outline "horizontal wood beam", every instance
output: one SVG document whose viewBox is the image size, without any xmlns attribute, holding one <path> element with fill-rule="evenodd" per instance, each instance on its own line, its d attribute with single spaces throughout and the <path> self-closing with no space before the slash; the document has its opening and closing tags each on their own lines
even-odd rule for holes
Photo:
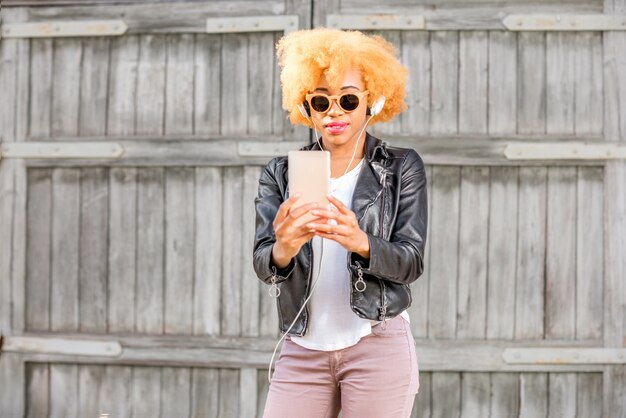
<svg viewBox="0 0 626 418">
<path fill-rule="evenodd" d="M 53 21 L 30 23 L 5 24 L 1 26 L 0 37 L 5 38 L 43 38 L 66 37 L 84 37 L 107 36 L 117 36 L 122 35 L 127 31 L 128 27 L 123 20 L 81 20 L 77 21 Z"/>
<path fill-rule="evenodd" d="M 586 15 L 562 14 L 544 15 L 531 14 L 525 15 L 517 14 L 508 16 L 502 20 L 505 28 L 511 31 L 622 31 L 626 30 L 626 15 L 623 16 L 598 14 Z"/>
<path fill-rule="evenodd" d="M 132 337 L 109 335 L 67 335 L 30 333 L 24 336 L 6 337 L 5 347 L 12 347 L 11 352 L 23 354 L 25 361 L 52 363 L 79 363 L 168 366 L 237 368 L 249 367 L 262 369 L 267 367 L 276 339 L 265 337 L 202 337 L 180 336 Z M 536 371 L 575 372 L 602 371 L 602 365 L 594 361 L 584 362 L 585 357 L 554 363 L 537 362 L 507 363 L 504 355 L 511 350 L 551 349 L 553 353 L 559 350 L 603 350 L 597 341 L 503 341 L 497 340 L 491 341 L 421 340 L 416 340 L 421 371 L 472 371 L 495 372 L 506 371 L 513 372 Z M 92 351 L 82 353 L 75 347 L 72 352 L 59 353 L 59 349 L 51 350 L 49 345 L 40 344 L 33 350 L 18 341 L 26 337 L 39 340 L 52 339 L 65 342 L 68 347 L 74 346 L 76 341 L 118 343 L 122 349 L 118 356 L 94 356 Z"/>
<path fill-rule="evenodd" d="M 279 31 L 287 33 L 297 30 L 299 25 L 298 23 L 299 17 L 296 15 L 290 15 L 286 16 L 252 16 L 207 18 L 206 29 L 206 33 L 229 33 L 252 32 L 272 32 Z"/>
<path fill-rule="evenodd" d="M 426 28 L 424 16 L 420 15 L 379 14 L 365 15 L 343 15 L 331 14 L 326 17 L 326 27 L 341 29 L 376 30 L 423 30 Z"/>
<path fill-rule="evenodd" d="M 503 357 L 506 363 L 511 364 L 626 364 L 626 349 L 606 348 L 508 348 L 504 350 Z"/>
<path fill-rule="evenodd" d="M 179 166 L 183 165 L 216 166 L 264 165 L 274 156 L 285 155 L 290 150 L 297 150 L 308 143 L 304 142 L 283 141 L 277 136 L 261 137 L 174 137 L 150 138 L 142 137 L 120 138 L 114 137 L 92 138 L 53 138 L 28 142 L 22 145 L 2 144 L 2 158 L 27 158 L 27 165 L 36 167 L 53 166 Z M 531 137 L 514 135 L 506 137 L 460 136 L 385 136 L 385 140 L 391 145 L 415 149 L 428 165 L 518 166 L 541 165 L 603 165 L 607 160 L 626 159 L 626 148 L 622 145 L 604 141 L 597 137 L 580 138 L 547 136 Z M 97 152 L 93 151 L 94 143 L 103 149 Z M 84 155 L 91 149 L 92 154 Z"/>
</svg>

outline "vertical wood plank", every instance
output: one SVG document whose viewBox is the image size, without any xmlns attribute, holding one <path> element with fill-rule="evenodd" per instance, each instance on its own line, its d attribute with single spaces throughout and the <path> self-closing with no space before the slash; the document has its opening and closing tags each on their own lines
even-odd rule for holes
<svg viewBox="0 0 626 418">
<path fill-rule="evenodd" d="M 246 417 L 255 417 L 257 414 L 257 406 L 258 402 L 257 398 L 258 394 L 257 377 L 257 369 L 251 368 L 244 368 L 240 370 L 240 384 L 239 407 L 239 416 Z"/>
<path fill-rule="evenodd" d="M 163 417 L 188 417 L 191 412 L 191 369 L 187 368 L 178 368 L 166 367 L 162 369 L 163 377 L 161 395 L 161 411 Z"/>
<path fill-rule="evenodd" d="M 196 37 L 194 81 L 195 89 L 194 117 L 196 134 L 216 134 L 220 133 L 221 115 L 221 66 L 222 50 L 221 52 L 222 39 L 221 35 L 206 34 L 198 34 Z"/>
<path fill-rule="evenodd" d="M 78 373 L 78 417 L 99 417 L 101 412 L 100 409 L 100 400 L 99 398 L 105 374 L 105 366 L 80 365 Z"/>
<path fill-rule="evenodd" d="M 190 34 L 167 35 L 167 44 L 166 94 L 165 103 L 165 133 L 189 134 L 193 133 L 194 75 L 194 36 Z"/>
<path fill-rule="evenodd" d="M 461 377 L 459 373 L 439 372 L 433 372 L 431 383 L 431 418 L 452 418 L 459 417 L 462 404 Z"/>
<path fill-rule="evenodd" d="M 31 363 L 26 366 L 26 392 L 27 398 L 25 416 L 29 418 L 49 417 L 50 390 L 49 387 L 49 366 L 46 364 Z"/>
<path fill-rule="evenodd" d="M 135 326 L 134 309 L 135 302 L 136 258 L 136 168 L 111 168 L 109 177 L 110 189 L 109 223 L 108 288 L 108 332 L 132 332 Z"/>
<path fill-rule="evenodd" d="M 191 334 L 193 327 L 193 299 L 194 261 L 194 173 L 192 168 L 167 168 L 165 176 L 166 197 L 165 206 L 165 301 L 164 330 L 165 334 Z"/>
<path fill-rule="evenodd" d="M 217 336 L 220 332 L 221 284 L 222 270 L 222 244 L 223 224 L 222 201 L 222 169 L 215 167 L 197 167 L 195 173 L 196 178 L 195 197 L 195 252 L 194 315 L 194 334 L 199 335 L 205 334 Z"/>
<path fill-rule="evenodd" d="M 248 80 L 254 80 L 249 84 L 247 101 L 251 110 L 247 116 L 247 129 L 249 134 L 258 135 L 272 133 L 273 94 L 273 90 L 274 50 L 274 33 L 260 33 L 258 34 L 251 34 L 249 38 L 248 57 L 248 62 L 253 64 L 248 67 Z"/>
<path fill-rule="evenodd" d="M 397 117 L 387 122 L 381 123 L 375 125 L 370 128 L 371 132 L 375 135 L 381 135 L 383 136 L 401 133 L 402 125 L 401 117 Z M 402 42 L 401 31 L 393 30 L 384 30 L 386 31 L 379 32 L 375 31 L 374 34 L 380 35 L 393 45 L 397 52 L 402 50 Z"/>
<path fill-rule="evenodd" d="M 579 373 L 577 376 L 577 417 L 600 418 L 606 416 L 602 409 L 602 401 L 603 397 L 602 390 L 603 386 L 602 379 L 602 375 L 598 373 Z"/>
<path fill-rule="evenodd" d="M 513 134 L 518 130 L 516 121 L 518 112 L 517 106 L 518 68 L 517 56 L 518 52 L 517 43 L 517 34 L 503 31 L 490 31 L 489 36 L 489 59 L 488 64 L 489 68 L 488 81 L 488 130 L 490 134 Z"/>
<path fill-rule="evenodd" d="M 133 134 L 135 131 L 135 109 L 137 89 L 137 73 L 139 42 L 138 36 L 132 35 L 111 39 L 109 87 L 108 95 L 109 97 L 107 115 L 107 133 L 110 135 L 118 135 Z"/>
<path fill-rule="evenodd" d="M 278 64 L 278 60 L 275 57 L 272 61 L 272 69 L 273 73 L 272 82 L 272 134 L 282 135 L 286 140 L 288 135 L 285 135 L 286 128 L 293 129 L 295 128 L 289 123 L 287 113 L 282 108 L 282 92 L 280 80 L 280 68 Z M 308 129 L 304 126 L 299 128 L 299 132 L 303 133 L 300 137 L 300 139 L 309 138 L 310 136 Z M 274 33 L 274 45 L 276 45 L 283 33 Z"/>
<path fill-rule="evenodd" d="M 27 258 L 28 262 L 26 266 L 26 329 L 31 330 L 44 331 L 49 329 L 50 323 L 50 282 L 51 272 L 52 200 L 52 170 L 48 169 L 29 170 L 27 198 L 28 203 L 27 214 L 28 223 L 27 228 Z"/>
<path fill-rule="evenodd" d="M 79 268 L 80 184 L 80 169 L 54 169 L 52 176 L 52 199 L 51 280 L 50 296 L 51 320 L 51 330 L 57 331 L 73 332 L 79 329 L 79 282 L 78 278 Z"/>
<path fill-rule="evenodd" d="M 459 132 L 480 133 L 486 133 L 488 125 L 487 108 L 488 76 L 488 37 L 487 32 L 481 31 L 460 31 L 459 50 L 459 114 L 458 118 Z"/>
<path fill-rule="evenodd" d="M 105 366 L 105 372 L 103 382 L 99 396 L 100 403 L 98 408 L 101 413 L 105 413 L 112 417 L 130 417 L 131 413 L 130 407 L 131 403 L 131 378 L 132 368 L 123 366 Z"/>
<path fill-rule="evenodd" d="M 574 105 L 575 109 L 574 114 L 575 134 L 579 136 L 598 134 L 603 134 L 603 110 L 602 39 L 602 34 L 598 32 L 581 32 L 575 34 L 574 41 L 575 46 L 574 55 L 574 63 L 575 81 L 574 92 L 575 96 Z"/>
<path fill-rule="evenodd" d="M 243 184 L 243 169 L 239 167 L 229 167 L 224 169 L 223 220 L 224 230 L 222 246 L 222 282 L 221 329 L 223 335 L 241 335 L 241 317 L 242 313 L 241 306 L 242 297 L 241 292 L 241 284 L 243 269 L 241 257 L 242 237 L 238 232 L 241 227 L 243 213 L 241 208 Z"/>
<path fill-rule="evenodd" d="M 161 369 L 157 367 L 133 367 L 131 381 L 132 389 L 132 396 L 130 402 L 132 406 L 132 415 L 136 417 L 157 417 L 161 416 Z"/>
<path fill-rule="evenodd" d="M 31 137 L 46 137 L 50 136 L 51 122 L 52 76 L 53 60 L 53 44 L 51 39 L 33 39 L 31 42 L 31 57 L 29 114 L 38 116 L 30 118 L 29 133 Z"/>
<path fill-rule="evenodd" d="M 239 370 L 229 369 L 219 369 L 219 376 L 220 381 L 219 414 L 220 417 L 234 417 L 243 416 L 239 414 L 240 399 L 240 374 Z"/>
<path fill-rule="evenodd" d="M 72 38 L 64 39 L 60 38 L 54 40 L 53 45 L 54 49 L 53 56 L 52 108 L 51 113 L 52 122 L 51 131 L 53 135 L 76 135 L 78 130 L 80 94 L 81 72 L 82 46 L 80 38 Z"/>
<path fill-rule="evenodd" d="M 80 246 L 79 250 L 80 264 L 79 278 L 80 300 L 80 332 L 105 333 L 107 329 L 107 290 L 108 218 L 109 200 L 108 177 L 108 170 L 104 168 L 89 168 L 81 170 L 80 209 Z"/>
<path fill-rule="evenodd" d="M 515 315 L 515 285 L 517 261 L 516 257 L 517 249 L 515 237 L 517 233 L 518 191 L 518 179 L 519 169 L 512 167 L 492 167 L 491 172 L 491 184 L 489 234 L 489 242 L 487 292 L 487 338 L 493 338 L 512 339 L 514 335 Z"/>
<path fill-rule="evenodd" d="M 259 301 L 261 283 L 256 276 L 252 266 L 253 241 L 255 232 L 255 218 L 254 201 L 261 172 L 260 167 L 244 167 L 243 172 L 243 190 L 241 206 L 242 208 L 242 223 L 241 254 L 243 270 L 242 269 L 241 290 L 241 317 L 242 321 L 241 326 L 243 336 L 255 336 L 259 335 L 260 322 L 259 314 L 260 310 L 260 299 Z"/>
<path fill-rule="evenodd" d="M 431 114 L 430 118 L 431 132 L 439 134 L 454 133 L 458 132 L 458 92 L 459 38 L 458 32 L 451 31 L 431 32 L 431 64 L 432 68 L 431 79 Z"/>
<path fill-rule="evenodd" d="M 576 211 L 572 208 L 576 208 L 576 168 L 564 167 L 548 169 L 548 196 L 546 265 L 545 328 L 546 338 L 575 338 L 575 308 L 576 292 L 575 288 L 576 262 Z"/>
<path fill-rule="evenodd" d="M 78 417 L 78 365 L 68 365 L 52 364 L 50 367 L 50 379 L 49 383 L 50 387 L 50 404 L 49 417 L 54 418 L 67 418 Z"/>
<path fill-rule="evenodd" d="M 84 136 L 101 136 L 105 134 L 106 130 L 106 121 L 109 63 L 110 40 L 106 37 L 97 37 L 82 40 L 82 46 L 83 50 L 82 54 L 80 80 L 79 131 L 79 135 Z"/>
<path fill-rule="evenodd" d="M 518 75 L 518 133 L 544 133 L 546 129 L 546 34 L 541 32 L 535 33 L 518 33 Z"/>
<path fill-rule="evenodd" d="M 544 309 L 546 228 L 547 182 L 547 169 L 543 167 L 520 167 L 519 172 L 519 201 L 517 240 L 517 272 L 515 294 L 515 339 L 521 339 L 543 338 L 544 333 Z"/>
<path fill-rule="evenodd" d="M 459 223 L 459 210 L 460 199 L 459 195 L 460 171 L 459 167 L 433 167 L 433 174 L 432 178 L 433 186 L 431 226 L 431 261 L 428 312 L 429 324 L 429 336 L 436 338 L 453 338 L 456 332 L 458 255 Z"/>
<path fill-rule="evenodd" d="M 519 413 L 520 396 L 519 375 L 515 373 L 493 373 L 491 376 L 491 396 L 490 417 L 517 417 Z"/>
<path fill-rule="evenodd" d="M 544 373 L 520 373 L 520 409 L 519 418 L 547 418 L 548 414 L 548 375 Z"/>
<path fill-rule="evenodd" d="M 225 34 L 222 39 L 221 60 L 221 85 L 230 87 L 227 89 L 222 89 L 221 94 L 222 114 L 229 116 L 221 119 L 222 124 L 221 129 L 223 135 L 235 134 L 245 134 L 247 130 L 248 98 L 248 35 L 244 34 Z"/>
<path fill-rule="evenodd" d="M 137 91 L 135 107 L 136 111 L 136 133 L 140 135 L 162 135 L 164 131 L 166 59 L 166 37 L 162 35 L 150 35 L 142 35 L 139 39 L 139 54 L 137 70 Z"/>
<path fill-rule="evenodd" d="M 459 254 L 463 254 L 459 259 L 458 288 L 458 311 L 457 338 L 484 338 L 486 328 L 487 294 L 487 267 L 489 216 L 489 188 L 490 170 L 486 167 L 462 167 L 461 172 L 460 223 Z"/>
<path fill-rule="evenodd" d="M 564 32 L 555 32 L 546 34 L 547 99 L 547 133 L 574 134 L 575 100 L 575 76 L 574 71 L 575 63 L 574 56 L 575 45 L 574 40 L 576 35 Z"/>
<path fill-rule="evenodd" d="M 603 263 L 597 262 L 604 259 L 604 246 L 603 215 L 604 209 L 603 182 L 604 172 L 602 168 L 596 167 L 578 168 L 577 190 L 577 233 L 576 268 L 576 339 L 601 339 L 603 328 L 603 284 L 601 278 L 604 272 Z"/>
<path fill-rule="evenodd" d="M 218 410 L 220 389 L 219 384 L 219 371 L 215 369 L 201 369 L 197 368 L 192 370 L 192 385 L 191 418 L 219 418 Z"/>
<path fill-rule="evenodd" d="M 420 385 L 419 392 L 416 396 L 413 409 L 411 414 L 411 418 L 431 418 L 431 403 L 432 393 L 431 389 L 432 383 L 431 384 L 432 373 L 428 372 L 420 372 Z"/>
<path fill-rule="evenodd" d="M 460 416 L 463 418 L 478 417 L 485 417 L 489 416 L 489 412 L 491 388 L 490 387 L 491 383 L 489 373 L 465 373 L 462 375 L 461 388 L 461 412 Z"/>
<path fill-rule="evenodd" d="M 402 131 L 406 133 L 416 133 L 427 135 L 429 132 L 430 104 L 431 71 L 430 50 L 430 33 L 425 31 L 402 31 L 402 49 L 401 54 L 403 64 L 409 68 L 409 77 L 407 85 L 407 101 L 408 109 L 400 116 L 402 123 Z"/>
<path fill-rule="evenodd" d="M 577 400 L 577 381 L 575 373 L 549 373 L 549 392 L 548 415 L 549 418 L 573 417 L 577 416 L 576 412 Z"/>
</svg>

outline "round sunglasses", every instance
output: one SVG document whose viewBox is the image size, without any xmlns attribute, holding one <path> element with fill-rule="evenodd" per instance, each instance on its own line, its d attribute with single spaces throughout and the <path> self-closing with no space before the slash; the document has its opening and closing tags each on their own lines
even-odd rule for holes
<svg viewBox="0 0 626 418">
<path fill-rule="evenodd" d="M 354 111 L 359 106 L 360 102 L 368 93 L 368 91 L 361 91 L 357 92 L 353 92 L 345 93 L 340 95 L 330 96 L 323 93 L 308 93 L 305 97 L 311 108 L 317 112 L 324 113 L 328 111 L 332 105 L 332 101 L 335 101 L 343 111 L 348 113 Z"/>
</svg>

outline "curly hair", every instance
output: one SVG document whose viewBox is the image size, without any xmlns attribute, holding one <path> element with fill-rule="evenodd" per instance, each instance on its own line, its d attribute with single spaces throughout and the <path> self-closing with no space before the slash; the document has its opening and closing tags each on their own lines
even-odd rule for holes
<svg viewBox="0 0 626 418">
<path fill-rule="evenodd" d="M 380 36 L 369 36 L 357 31 L 347 31 L 323 28 L 296 31 L 281 38 L 277 44 L 277 54 L 281 71 L 280 77 L 283 95 L 282 107 L 288 112 L 291 123 L 312 126 L 310 121 L 303 117 L 297 107 L 305 101 L 305 95 L 315 89 L 323 73 L 331 86 L 339 88 L 344 74 L 350 67 L 360 71 L 366 88 L 369 92 L 368 107 L 383 95 L 386 99 L 385 105 L 380 113 L 372 118 L 371 124 L 390 120 L 408 107 L 404 101 L 406 94 L 406 83 L 408 71 L 398 60 L 393 45 Z"/>
</svg>

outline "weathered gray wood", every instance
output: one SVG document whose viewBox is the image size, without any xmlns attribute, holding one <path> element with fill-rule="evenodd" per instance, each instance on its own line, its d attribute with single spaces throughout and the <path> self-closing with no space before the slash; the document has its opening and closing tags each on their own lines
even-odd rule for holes
<svg viewBox="0 0 626 418">
<path fill-rule="evenodd" d="M 103 168 L 90 168 L 81 171 L 80 199 L 80 217 L 79 278 L 78 282 L 79 294 L 79 331 L 84 332 L 105 333 L 107 329 L 107 258 L 109 194 L 108 181 L 108 170 Z"/>
<path fill-rule="evenodd" d="M 479 31 L 466 31 L 459 34 L 459 105 L 458 126 L 459 132 L 478 133 L 486 133 L 488 125 L 488 105 L 487 101 L 488 73 L 488 55 L 489 45 L 487 32 Z"/>
<path fill-rule="evenodd" d="M 399 134 L 402 128 L 401 117 L 396 117 L 390 121 L 370 126 L 368 131 L 375 135 L 385 137 L 391 134 Z M 393 45 L 397 52 L 402 50 L 402 42 L 401 31 L 393 30 L 387 30 L 385 31 L 373 31 L 368 33 L 381 36 Z"/>
<path fill-rule="evenodd" d="M 79 114 L 82 47 L 80 39 L 60 39 L 54 41 L 53 62 L 52 98 L 51 133 L 54 135 L 76 135 L 78 130 L 78 124 Z"/>
<path fill-rule="evenodd" d="M 219 371 L 215 369 L 192 369 L 192 381 L 191 418 L 219 418 L 219 413 L 218 407 L 219 403 Z"/>
<path fill-rule="evenodd" d="M 491 381 L 489 373 L 465 373 L 462 375 L 461 388 L 461 408 L 460 415 L 462 418 L 477 417 L 482 417 L 489 416 L 489 411 L 490 405 L 489 401 L 491 393 Z"/>
<path fill-rule="evenodd" d="M 431 71 L 430 48 L 430 34 L 422 31 L 402 31 L 402 49 L 401 53 L 402 61 L 409 69 L 409 73 L 407 87 L 407 96 L 406 101 L 408 108 L 400 117 L 402 121 L 402 132 L 416 133 L 425 135 L 429 133 L 430 104 L 430 89 Z"/>
<path fill-rule="evenodd" d="M 219 399 L 219 410 L 220 416 L 229 417 L 236 417 L 241 416 L 239 412 L 240 402 L 239 404 L 240 394 L 240 373 L 238 370 L 220 369 L 219 372 L 219 383 L 221 394 L 224 394 Z"/>
<path fill-rule="evenodd" d="M 221 65 L 221 85 L 229 88 L 221 88 L 221 111 L 223 115 L 229 115 L 229 117 L 221 119 L 221 133 L 229 135 L 236 134 L 245 134 L 247 130 L 247 114 L 249 113 L 248 100 L 248 45 L 249 39 L 248 35 L 242 34 L 228 34 L 222 36 Z"/>
<path fill-rule="evenodd" d="M 602 391 L 603 383 L 601 374 L 587 373 L 585 374 L 577 374 L 577 416 L 581 417 L 598 418 L 606 416 L 602 409 L 602 402 L 603 396 Z"/>
<path fill-rule="evenodd" d="M 221 100 L 220 95 L 221 69 L 221 51 L 222 39 L 220 35 L 196 35 L 195 66 L 195 99 L 194 110 L 195 132 L 198 134 L 218 134 L 220 130 Z"/>
<path fill-rule="evenodd" d="M 459 202 L 460 169 L 456 167 L 434 167 L 431 181 L 433 185 L 432 202 L 432 209 L 430 222 L 431 230 L 430 236 L 432 253 L 430 257 L 430 280 L 428 309 L 429 327 L 429 336 L 437 338 L 453 338 L 456 333 L 458 260 Z"/>
<path fill-rule="evenodd" d="M 415 338 L 424 338 L 428 336 L 429 286 L 430 286 L 431 268 L 430 258 L 432 253 L 431 246 L 430 225 L 429 224 L 427 235 L 426 246 L 424 254 L 424 271 L 422 277 L 411 285 L 412 304 L 408 310 L 410 316 L 412 333 Z M 426 166 L 428 209 L 429 217 L 432 217 L 432 183 L 432 167 Z M 419 358 L 419 346 L 417 350 Z"/>
<path fill-rule="evenodd" d="M 431 418 L 449 418 L 460 417 L 460 413 L 462 405 L 461 373 L 432 373 L 431 388 Z"/>
<path fill-rule="evenodd" d="M 261 169 L 257 167 L 244 167 L 243 172 L 243 189 L 241 205 L 242 222 L 241 229 L 242 234 L 241 241 L 241 262 L 242 266 L 241 287 L 241 336 L 255 336 L 259 335 L 260 322 L 265 318 L 259 318 L 260 306 L 260 287 L 266 288 L 257 277 L 253 269 L 253 262 L 252 258 L 253 248 L 253 239 L 255 232 L 255 217 L 254 200 L 257 194 L 257 191 Z"/>
<path fill-rule="evenodd" d="M 2 407 L 3 414 L 18 416 L 26 416 L 25 411 L 27 400 L 26 386 L 28 383 L 25 363 L 21 355 L 12 353 L 3 353 L 0 362 L 0 383 L 3 389 L 0 394 L 0 404 Z"/>
<path fill-rule="evenodd" d="M 575 302 L 576 242 L 576 219 L 575 212 L 572 208 L 576 207 L 576 168 L 549 168 L 548 173 L 548 183 L 546 259 L 545 322 L 545 338 L 575 338 Z"/>
<path fill-rule="evenodd" d="M 548 418 L 572 417 L 576 417 L 577 391 L 577 375 L 574 373 L 551 373 L 548 380 L 549 384 Z"/>
<path fill-rule="evenodd" d="M 52 170 L 34 170 L 29 172 L 28 187 L 28 202 L 27 217 L 28 221 L 27 236 L 27 259 L 31 261 L 26 265 L 26 328 L 30 330 L 48 330 L 50 325 L 50 308 L 51 244 L 52 175 Z M 38 309 L 28 309 L 28 306 L 36 306 Z"/>
<path fill-rule="evenodd" d="M 194 334 L 199 335 L 203 334 L 216 335 L 220 333 L 221 286 L 222 268 L 222 246 L 221 246 L 223 230 L 222 198 L 223 194 L 221 169 L 213 167 L 211 168 L 196 168 L 195 178 L 195 277 L 193 294 L 194 298 Z"/>
<path fill-rule="evenodd" d="M 626 270 L 626 236 L 618 231 L 626 230 L 626 162 L 610 162 L 605 165 L 604 203 L 605 207 L 604 225 L 608 227 L 605 243 L 604 322 L 604 344 L 610 347 L 624 347 L 626 339 L 626 316 L 625 312 L 626 288 L 624 281 Z M 626 120 L 623 116 L 625 112 L 626 92 L 626 33 L 605 33 L 604 38 L 603 51 L 605 96 L 604 105 L 604 133 L 608 141 L 626 143 Z M 610 416 L 626 416 L 626 395 L 623 389 L 626 385 L 626 366 L 607 368 L 604 373 L 603 396 L 603 413 Z M 621 15 L 626 14 L 626 2 L 622 0 L 604 0 L 604 13 Z"/>
<path fill-rule="evenodd" d="M 181 416 L 186 417 L 190 415 L 191 409 L 191 369 L 185 368 L 171 368 L 167 367 L 162 369 L 161 409 L 163 416 Z"/>
<path fill-rule="evenodd" d="M 522 167 L 519 171 L 518 214 L 519 220 L 517 250 L 517 267 L 515 297 L 515 339 L 521 339 L 542 338 L 544 334 L 544 299 L 545 253 L 546 239 L 547 169 L 543 167 Z"/>
<path fill-rule="evenodd" d="M 105 366 L 80 365 L 78 369 L 78 417 L 85 417 L 89 416 L 94 417 L 100 415 L 100 408 L 99 397 L 104 378 L 105 370 Z"/>
<path fill-rule="evenodd" d="M 239 416 L 254 417 L 257 415 L 258 393 L 258 373 L 256 368 L 245 368 L 240 370 L 240 382 L 239 405 Z"/>
<path fill-rule="evenodd" d="M 576 135 L 584 135 L 602 132 L 603 120 L 603 94 L 602 33 L 582 32 L 575 35 L 575 55 L 574 59 L 575 83 L 575 112 L 574 119 Z"/>
<path fill-rule="evenodd" d="M 161 35 L 146 35 L 139 38 L 139 61 L 137 67 L 137 92 L 135 108 L 136 114 L 136 134 L 149 134 L 158 136 L 164 133 L 165 96 L 166 70 L 166 37 Z"/>
<path fill-rule="evenodd" d="M 547 418 L 548 408 L 548 375 L 544 373 L 522 373 L 520 376 L 520 407 L 519 418 Z"/>
<path fill-rule="evenodd" d="M 193 249 L 194 241 L 194 172 L 192 168 L 168 168 L 165 174 L 165 293 L 164 333 L 191 334 L 193 327 L 193 307 L 194 253 Z"/>
<path fill-rule="evenodd" d="M 456 133 L 458 129 L 458 93 L 459 37 L 458 32 L 433 32 L 431 36 L 431 99 L 430 131 L 437 134 L 446 133 Z"/>
<path fill-rule="evenodd" d="M 51 364 L 49 374 L 50 406 L 49 417 L 58 418 L 78 418 L 78 365 L 67 365 Z"/>
<path fill-rule="evenodd" d="M 489 33 L 489 58 L 488 65 L 489 69 L 488 82 L 488 130 L 490 134 L 508 134 L 517 132 L 517 125 L 516 121 L 518 111 L 517 104 L 518 96 L 517 87 L 519 83 L 518 76 L 518 38 L 516 34 L 494 31 Z"/>
<path fill-rule="evenodd" d="M 29 135 L 33 137 L 46 137 L 50 135 L 51 123 L 52 73 L 53 63 L 52 59 L 53 55 L 53 44 L 51 40 L 40 40 L 39 39 L 31 41 L 31 58 L 30 89 L 29 114 L 38 116 L 34 118 L 30 118 Z"/>
<path fill-rule="evenodd" d="M 430 373 L 420 372 L 420 385 L 419 392 L 416 396 L 411 416 L 411 418 L 430 418 L 431 414 L 431 378 L 432 374 Z"/>
<path fill-rule="evenodd" d="M 577 183 L 577 243 L 576 266 L 576 339 L 602 339 L 603 323 L 603 284 L 600 279 L 603 275 L 603 264 L 598 262 L 604 258 L 604 233 L 611 233 L 611 229 L 604 232 L 603 223 L 604 203 L 603 188 L 604 172 L 602 168 L 579 168 Z"/>
<path fill-rule="evenodd" d="M 137 243 L 136 267 L 137 273 L 136 300 L 135 313 L 136 317 L 135 331 L 141 333 L 160 334 L 163 330 L 164 300 L 164 239 L 165 227 L 164 221 L 165 203 L 165 171 L 161 168 L 138 169 L 137 176 Z"/>
<path fill-rule="evenodd" d="M 484 338 L 486 329 L 487 295 L 487 268 L 489 217 L 489 195 L 490 169 L 485 167 L 465 167 L 461 169 L 460 202 L 459 262 L 458 269 L 458 320 L 456 334 L 457 338 Z"/>
<path fill-rule="evenodd" d="M 78 120 L 79 126 L 79 134 L 87 136 L 98 135 L 104 135 L 106 130 L 106 117 L 108 84 L 109 62 L 109 50 L 110 44 L 107 38 L 103 37 L 101 38 L 95 38 L 82 41 L 81 71 L 80 80 L 80 99 Z"/>
<path fill-rule="evenodd" d="M 574 133 L 575 103 L 575 57 L 574 53 L 576 46 L 574 40 L 576 35 L 565 33 L 546 33 L 546 45 L 547 105 L 546 109 L 547 115 L 547 133 Z"/>
<path fill-rule="evenodd" d="M 135 328 L 135 316 L 136 262 L 137 235 L 136 231 L 137 223 L 136 210 L 137 196 L 136 169 L 130 168 L 113 168 L 109 173 L 110 200 L 109 205 L 109 243 L 108 266 L 108 332 L 132 332 Z"/>
<path fill-rule="evenodd" d="M 269 383 L 267 377 L 267 369 L 263 370 L 258 370 L 257 377 L 257 384 L 258 390 L 256 416 L 258 418 L 263 418 L 264 408 L 265 408 L 266 400 L 269 389 Z"/>
<path fill-rule="evenodd" d="M 518 416 L 520 407 L 520 379 L 519 375 L 512 373 L 495 373 L 491 375 L 491 397 L 490 416 L 497 417 Z"/>
<path fill-rule="evenodd" d="M 280 79 L 280 68 L 278 64 L 278 60 L 274 58 L 272 68 L 273 75 L 272 80 L 272 123 L 272 133 L 280 135 L 286 139 L 287 137 L 286 132 L 286 127 L 292 132 L 296 129 L 288 120 L 287 113 L 282 108 L 282 91 Z M 310 136 L 308 128 L 302 126 L 297 129 L 300 134 L 299 140 L 307 140 Z M 276 33 L 274 36 L 274 46 L 279 41 L 282 35 L 281 33 Z M 307 12 L 308 20 L 310 20 L 310 16 Z M 288 1 L 300 1 L 298 0 L 285 0 Z M 308 7 L 311 8 L 310 2 Z"/>
<path fill-rule="evenodd" d="M 194 36 L 190 34 L 168 36 L 167 41 L 167 51 L 165 113 L 165 133 L 188 134 L 193 133 L 193 114 L 194 48 Z"/>
<path fill-rule="evenodd" d="M 221 319 L 221 327 L 222 335 L 239 335 L 241 331 L 241 319 L 242 312 L 240 307 L 242 298 L 241 291 L 243 272 L 240 253 L 242 245 L 242 235 L 236 232 L 241 228 L 243 212 L 241 207 L 243 188 L 243 168 L 228 168 L 224 170 L 223 185 L 223 224 L 224 231 L 222 241 L 222 252 Z"/>
<path fill-rule="evenodd" d="M 515 290 L 517 261 L 516 256 L 517 246 L 515 240 L 510 238 L 516 236 L 518 228 L 517 220 L 518 206 L 518 182 L 519 170 L 515 168 L 492 168 L 491 170 L 488 267 L 487 294 L 487 338 L 501 338 L 510 339 L 514 338 L 515 314 Z"/>
<path fill-rule="evenodd" d="M 100 388 L 100 396 L 99 394 L 100 405 L 99 409 L 101 414 L 105 413 L 112 417 L 126 417 L 130 416 L 131 400 L 131 387 L 132 367 L 110 366 L 106 366 L 103 383 Z"/>
<path fill-rule="evenodd" d="M 161 416 L 161 389 L 162 385 L 161 376 L 162 372 L 160 368 L 152 367 L 134 367 L 132 370 L 132 397 L 131 401 L 133 416 L 140 417 L 156 417 Z"/>
<path fill-rule="evenodd" d="M 247 123 L 248 133 L 253 134 L 271 134 L 273 131 L 273 121 L 272 117 L 274 101 L 273 98 L 273 77 L 275 56 L 274 49 L 274 37 L 273 33 L 268 33 L 264 34 L 256 34 L 249 37 L 248 54 L 248 62 L 252 64 L 248 66 L 248 78 L 251 82 L 248 87 L 248 97 L 247 101 L 251 110 L 247 116 Z"/>
<path fill-rule="evenodd" d="M 518 38 L 518 58 L 519 72 L 517 89 L 518 93 L 518 133 L 544 133 L 546 129 L 546 35 L 542 33 L 519 33 Z"/>
<path fill-rule="evenodd" d="M 108 96 L 109 96 L 107 114 L 107 135 L 127 135 L 135 132 L 135 104 L 137 89 L 137 72 L 139 45 L 139 38 L 135 36 L 126 36 L 119 38 L 111 39 Z"/>
<path fill-rule="evenodd" d="M 26 393 L 27 397 L 26 408 L 26 412 L 25 416 L 28 418 L 36 418 L 45 416 L 49 416 L 49 403 L 50 399 L 49 382 L 49 366 L 46 364 L 29 364 L 26 368 Z"/>
</svg>

